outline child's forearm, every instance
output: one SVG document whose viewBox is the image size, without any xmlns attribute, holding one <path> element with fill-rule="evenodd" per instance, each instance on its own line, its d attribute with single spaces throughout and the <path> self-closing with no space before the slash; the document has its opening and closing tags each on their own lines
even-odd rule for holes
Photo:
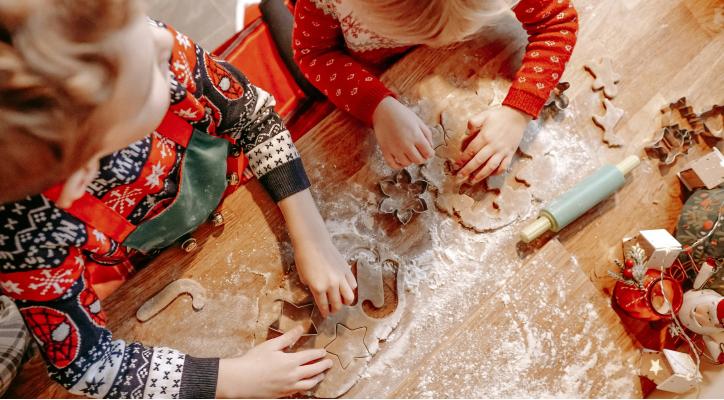
<svg viewBox="0 0 724 400">
<path fill-rule="evenodd" d="M 278 204 L 284 216 L 288 230 L 292 243 L 295 247 L 302 244 L 306 241 L 316 241 L 322 238 L 328 238 L 328 233 L 325 224 L 311 195 L 309 189 L 306 189 L 281 200 Z"/>
</svg>

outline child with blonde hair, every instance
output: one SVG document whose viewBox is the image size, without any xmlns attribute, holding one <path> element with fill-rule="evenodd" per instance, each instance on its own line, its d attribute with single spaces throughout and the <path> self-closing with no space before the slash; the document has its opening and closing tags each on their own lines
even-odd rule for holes
<svg viewBox="0 0 724 400">
<path fill-rule="evenodd" d="M 94 397 L 129 398 L 277 397 L 311 389 L 324 378 L 324 371 L 333 365 L 322 348 L 289 353 L 289 347 L 304 333 L 297 328 L 237 356 L 225 359 L 196 357 L 168 348 L 127 341 L 112 336 L 100 301 L 108 292 L 98 277 L 109 270 L 135 270 L 144 266 L 156 252 L 177 242 L 209 218 L 225 196 L 255 176 L 282 210 L 295 252 L 296 267 L 303 282 L 307 283 L 323 316 L 353 302 L 356 281 L 347 262 L 335 248 L 311 196 L 302 161 L 280 117 L 274 112 L 272 96 L 251 84 L 235 67 L 211 56 L 183 34 L 143 16 L 134 0 L 0 0 L 0 291 L 13 299 L 46 361 L 50 376 L 74 394 Z"/>
<path fill-rule="evenodd" d="M 467 39 L 510 7 L 530 36 L 521 66 L 501 107 L 488 109 L 471 118 L 468 125 L 475 135 L 466 145 L 456 166 L 458 176 L 475 184 L 493 173 L 500 173 L 507 169 L 518 146 L 528 122 L 537 116 L 562 74 L 576 42 L 577 14 L 570 0 L 520 0 L 511 5 L 509 1 L 495 0 L 298 0 L 295 9 L 293 39 L 294 57 L 307 79 L 328 97 L 336 106 L 372 126 L 386 162 L 393 168 L 402 168 L 414 163 L 422 163 L 433 155 L 431 132 L 419 117 L 396 99 L 394 94 L 376 76 L 391 59 L 402 54 L 415 45 L 443 46 Z"/>
</svg>

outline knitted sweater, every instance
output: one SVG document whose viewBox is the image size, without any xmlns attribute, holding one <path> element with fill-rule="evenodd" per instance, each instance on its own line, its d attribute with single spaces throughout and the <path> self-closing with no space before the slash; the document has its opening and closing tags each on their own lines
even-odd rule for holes
<svg viewBox="0 0 724 400">
<path fill-rule="evenodd" d="M 215 396 L 219 359 L 194 357 L 169 348 L 151 347 L 114 338 L 106 326 L 106 318 L 99 298 L 91 283 L 90 269 L 117 268 L 138 269 L 148 258 L 121 245 L 93 226 L 85 224 L 56 205 L 43 195 L 35 195 L 17 202 L 0 205 L 0 284 L 2 293 L 14 299 L 47 364 L 49 375 L 72 393 L 94 397 L 131 398 L 194 398 Z M 273 111 L 274 101 L 270 95 L 249 83 L 244 76 L 229 65 L 214 58 L 190 41 L 186 36 L 166 27 L 176 39 L 170 62 L 171 79 L 169 111 L 185 119 L 197 129 L 208 134 L 234 139 L 248 159 L 251 171 L 262 183 L 275 201 L 308 188 L 309 184 L 297 151 L 279 116 Z M 102 159 L 98 175 L 87 190 L 136 226 L 167 208 L 177 192 L 180 180 L 179 170 L 185 149 L 155 132 L 146 137 Z"/>
<path fill-rule="evenodd" d="M 371 28 L 361 25 L 344 0 L 298 0 L 295 7 L 293 39 L 294 58 L 307 79 L 328 97 L 332 103 L 371 126 L 373 112 L 382 99 L 394 94 L 375 76 L 391 58 L 410 49 L 412 44 L 402 44 L 378 34 Z M 562 74 L 575 44 L 578 25 L 576 12 L 569 0 L 520 0 L 513 9 L 516 16 L 522 23 L 529 36 L 529 42 L 520 68 L 515 75 L 512 85 L 503 104 L 517 109 L 533 117 L 537 116 Z"/>
</svg>

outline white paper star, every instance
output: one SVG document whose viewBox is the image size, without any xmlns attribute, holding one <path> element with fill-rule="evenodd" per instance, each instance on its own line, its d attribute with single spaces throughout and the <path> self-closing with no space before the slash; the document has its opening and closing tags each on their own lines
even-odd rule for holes
<svg viewBox="0 0 724 400">
<path fill-rule="evenodd" d="M 663 371 L 663 369 L 660 364 L 660 360 L 656 359 L 657 360 L 652 360 L 651 363 L 650 372 L 652 372 L 656 377 L 660 371 Z"/>
</svg>

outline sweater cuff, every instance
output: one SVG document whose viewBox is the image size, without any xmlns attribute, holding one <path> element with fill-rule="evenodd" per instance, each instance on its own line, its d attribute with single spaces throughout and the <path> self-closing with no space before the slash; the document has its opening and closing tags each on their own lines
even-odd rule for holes
<svg viewBox="0 0 724 400">
<path fill-rule="evenodd" d="M 219 366 L 219 358 L 197 358 L 186 355 L 181 380 L 179 395 L 180 398 L 215 398 Z"/>
<path fill-rule="evenodd" d="M 310 183 L 303 166 L 301 158 L 297 158 L 271 170 L 259 178 L 260 183 L 264 186 L 274 201 L 278 202 L 292 195 L 305 190 L 310 187 Z"/>
<path fill-rule="evenodd" d="M 365 92 L 365 98 L 366 102 L 365 107 L 361 109 L 361 113 L 358 117 L 366 124 L 371 127 L 373 124 L 373 115 L 380 102 L 385 98 L 389 96 L 394 98 L 398 97 L 383 84 L 375 85 L 375 86 L 368 91 Z"/>
<path fill-rule="evenodd" d="M 532 118 L 537 119 L 537 118 L 547 99 L 543 99 L 527 92 L 513 87 L 512 86 L 502 104 L 514 108 L 531 116 Z"/>
</svg>

